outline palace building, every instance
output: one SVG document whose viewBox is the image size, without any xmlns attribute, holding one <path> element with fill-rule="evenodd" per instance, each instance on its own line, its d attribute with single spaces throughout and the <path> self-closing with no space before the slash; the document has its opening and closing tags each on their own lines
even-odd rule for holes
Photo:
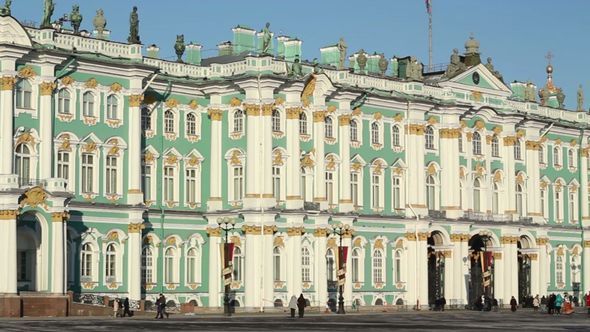
<svg viewBox="0 0 590 332">
<path fill-rule="evenodd" d="M 222 245 L 227 239 L 217 221 L 232 220 L 236 223 L 226 236 L 234 246 L 229 285 L 232 304 L 244 311 L 286 306 L 290 297 L 302 293 L 313 307 L 336 303 L 341 282 L 345 305 L 427 307 L 443 296 L 450 306 L 469 307 L 485 294 L 506 305 L 513 295 L 522 302 L 526 297 L 566 292 L 579 297 L 590 288 L 590 241 L 588 113 L 563 108 L 565 95 L 552 79 L 553 67 L 547 66 L 547 80 L 539 90 L 533 82 L 506 83 L 490 61 L 482 64 L 478 40 L 469 39 L 462 54 L 455 49 L 448 65 L 428 70 L 414 57 L 391 57 L 359 51 L 350 55 L 342 43 L 322 48 L 320 62 L 300 61 L 302 40 L 239 26 L 232 29 L 233 41 L 219 44 L 219 55 L 202 58 L 200 45 L 177 41 L 178 62 L 158 58 L 159 47 L 107 40 L 108 33 L 75 33 L 58 25 L 44 29 L 24 25 L 10 15 L 0 16 L 0 300 L 5 305 L 73 293 L 74 301 L 99 304 L 104 296 L 130 298 L 133 308 L 149 308 L 162 292 L 172 307 L 187 303 L 200 307 L 223 308 L 224 300 Z M 337 235 L 332 226 L 345 225 Z M 348 248 L 341 259 L 339 246 Z M 12 314 L 3 306 L 2 315 Z"/>
</svg>

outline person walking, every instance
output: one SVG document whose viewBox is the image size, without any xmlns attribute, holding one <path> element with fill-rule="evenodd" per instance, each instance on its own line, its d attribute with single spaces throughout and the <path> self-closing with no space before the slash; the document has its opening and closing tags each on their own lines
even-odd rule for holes
<svg viewBox="0 0 590 332">
<path fill-rule="evenodd" d="M 116 317 L 118 316 L 119 304 L 118 299 L 114 299 L 113 304 L 113 317 L 117 318 Z"/>
<path fill-rule="evenodd" d="M 585 297 L 585 304 L 587 308 L 587 314 L 590 315 L 590 290 L 587 295 Z"/>
<path fill-rule="evenodd" d="M 123 303 L 124 312 L 122 317 L 129 316 L 127 317 L 131 317 L 132 315 L 130 311 L 130 306 L 129 299 L 130 298 L 126 297 Z"/>
<path fill-rule="evenodd" d="M 446 298 L 443 296 L 440 300 L 441 311 L 444 311 L 445 309 L 446 302 Z"/>
<path fill-rule="evenodd" d="M 561 308 L 563 304 L 563 297 L 560 295 L 562 294 L 557 294 L 555 298 L 555 313 L 558 315 L 562 314 L 561 313 Z"/>
<path fill-rule="evenodd" d="M 162 310 L 161 300 L 163 296 L 160 292 L 158 299 L 157 298 L 155 305 L 156 303 L 156 307 L 157 313 L 155 319 L 163 319 Z"/>
<path fill-rule="evenodd" d="M 539 308 L 540 303 L 539 296 L 540 295 L 536 295 L 534 299 L 533 300 L 533 307 L 535 312 L 537 312 Z"/>
<path fill-rule="evenodd" d="M 160 294 L 160 298 L 159 298 L 161 306 L 161 311 L 160 318 L 163 319 L 163 316 L 166 315 L 166 318 L 169 318 L 169 314 L 166 310 L 166 305 L 167 307 L 166 300 L 166 299 L 164 295 L 162 294 Z"/>
<path fill-rule="evenodd" d="M 291 318 L 295 318 L 295 313 L 297 308 L 298 308 L 297 304 L 298 304 L 297 298 L 294 294 L 289 301 L 290 316 Z"/>
<path fill-rule="evenodd" d="M 510 301 L 511 311 L 514 312 L 517 310 L 517 302 L 514 296 L 512 296 Z"/>
<path fill-rule="evenodd" d="M 299 318 L 303 318 L 304 316 L 304 312 L 306 305 L 306 301 L 302 293 L 301 292 L 300 296 L 297 301 L 298 314 Z"/>
</svg>

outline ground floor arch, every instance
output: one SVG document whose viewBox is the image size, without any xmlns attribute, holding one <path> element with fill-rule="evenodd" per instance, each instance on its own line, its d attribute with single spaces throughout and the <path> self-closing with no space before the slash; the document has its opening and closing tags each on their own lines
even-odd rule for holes
<svg viewBox="0 0 590 332">
<path fill-rule="evenodd" d="M 428 275 L 428 303 L 430 307 L 437 305 L 441 299 L 445 297 L 444 291 L 445 287 L 445 256 L 443 248 L 445 242 L 443 233 L 439 231 L 432 231 L 427 239 L 427 253 Z"/>
<path fill-rule="evenodd" d="M 495 270 L 493 253 L 490 249 L 494 246 L 492 235 L 483 232 L 471 236 L 468 242 L 469 253 L 468 258 L 469 271 L 468 294 L 469 307 L 480 310 L 483 308 L 491 306 L 491 302 L 495 297 L 495 278 L 494 274 Z"/>
</svg>

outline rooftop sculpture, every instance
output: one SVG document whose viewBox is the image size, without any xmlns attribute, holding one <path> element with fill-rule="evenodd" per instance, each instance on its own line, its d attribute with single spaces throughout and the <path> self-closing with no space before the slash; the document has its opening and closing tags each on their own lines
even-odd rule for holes
<svg viewBox="0 0 590 332">
<path fill-rule="evenodd" d="M 54 4 L 52 0 L 44 0 L 44 11 L 41 26 L 41 28 L 52 28 L 51 19 L 52 16 L 54 11 Z"/>
<path fill-rule="evenodd" d="M 103 9 L 99 9 L 98 11 L 97 9 L 97 13 L 93 20 L 94 29 L 97 31 L 97 37 L 100 39 L 104 38 L 104 33 L 107 23 L 105 16 L 104 18 L 104 13 Z"/>
<path fill-rule="evenodd" d="M 130 15 L 130 33 L 128 38 L 128 42 L 131 44 L 140 44 L 139 27 L 139 20 L 137 11 L 138 9 L 135 5 Z"/>
<path fill-rule="evenodd" d="M 74 34 L 79 34 L 79 31 L 83 17 L 80 13 L 79 9 L 79 5 L 75 4 L 74 6 L 73 4 L 72 10 L 69 16 L 69 20 L 72 27 L 74 31 Z"/>
</svg>

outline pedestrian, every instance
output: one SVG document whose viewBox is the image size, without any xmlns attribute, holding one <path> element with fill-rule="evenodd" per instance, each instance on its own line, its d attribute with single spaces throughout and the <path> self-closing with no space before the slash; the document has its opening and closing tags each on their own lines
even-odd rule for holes
<svg viewBox="0 0 590 332">
<path fill-rule="evenodd" d="M 482 294 L 481 297 L 481 301 L 480 303 L 481 307 L 481 311 L 484 311 L 485 307 L 485 295 Z"/>
<path fill-rule="evenodd" d="M 441 311 L 444 311 L 446 303 L 446 300 L 444 296 L 443 296 L 440 301 L 441 307 Z"/>
<path fill-rule="evenodd" d="M 495 298 L 493 298 L 492 301 L 492 307 L 494 312 L 498 312 L 499 308 L 498 300 Z"/>
<path fill-rule="evenodd" d="M 585 297 L 585 304 L 587 308 L 587 314 L 590 315 L 590 290 L 587 295 Z"/>
<path fill-rule="evenodd" d="M 297 297 L 294 295 L 293 294 L 289 302 L 290 316 L 291 318 L 295 318 L 295 314 L 297 307 Z"/>
<path fill-rule="evenodd" d="M 167 305 L 165 296 L 162 294 L 160 294 L 160 298 L 159 298 L 161 306 L 161 317 L 159 318 L 163 319 L 163 316 L 166 315 L 166 318 L 169 318 L 169 314 L 166 310 L 166 307 Z"/>
<path fill-rule="evenodd" d="M 563 312 L 565 315 L 569 315 L 573 313 L 574 313 L 573 303 L 572 298 L 570 295 L 568 298 L 567 293 L 566 293 L 564 297 L 565 301 L 564 302 L 563 308 Z"/>
<path fill-rule="evenodd" d="M 537 312 L 539 308 L 540 303 L 539 296 L 540 295 L 536 295 L 536 296 L 533 300 L 533 307 L 535 312 Z"/>
<path fill-rule="evenodd" d="M 510 301 L 511 311 L 514 312 L 516 311 L 517 307 L 517 302 L 514 296 L 512 296 Z"/>
<path fill-rule="evenodd" d="M 555 313 L 558 315 L 562 314 L 561 313 L 561 308 L 563 304 L 563 298 L 560 293 L 555 296 L 555 303 L 554 305 L 555 309 Z"/>
<path fill-rule="evenodd" d="M 130 298 L 126 297 L 123 303 L 124 310 L 122 318 L 123 317 L 127 316 L 131 317 L 132 315 L 130 311 L 130 306 L 129 299 Z"/>
<path fill-rule="evenodd" d="M 114 299 L 113 302 L 113 317 L 115 317 L 116 318 L 118 314 L 119 304 L 118 299 Z"/>
<path fill-rule="evenodd" d="M 306 301 L 302 293 L 301 292 L 300 296 L 297 301 L 298 314 L 299 318 L 303 318 L 304 316 L 304 312 L 306 305 Z"/>
<path fill-rule="evenodd" d="M 162 309 L 161 300 L 163 295 L 160 292 L 158 299 L 157 298 L 155 305 L 156 303 L 156 307 L 157 313 L 155 319 L 162 319 L 163 317 L 162 313 Z"/>
</svg>

